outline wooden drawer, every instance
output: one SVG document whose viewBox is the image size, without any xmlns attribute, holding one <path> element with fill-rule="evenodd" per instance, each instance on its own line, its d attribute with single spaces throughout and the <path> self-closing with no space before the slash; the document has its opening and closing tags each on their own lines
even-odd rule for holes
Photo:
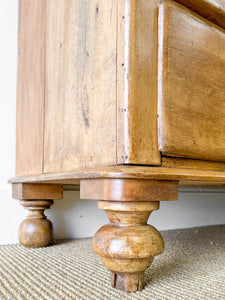
<svg viewBox="0 0 225 300">
<path fill-rule="evenodd" d="M 159 140 L 159 149 L 165 156 L 173 156 L 221 161 L 225 161 L 225 30 L 217 26 L 182 6 L 170 3 L 165 3 L 159 6 L 159 51 L 158 74 L 158 118 Z"/>
</svg>

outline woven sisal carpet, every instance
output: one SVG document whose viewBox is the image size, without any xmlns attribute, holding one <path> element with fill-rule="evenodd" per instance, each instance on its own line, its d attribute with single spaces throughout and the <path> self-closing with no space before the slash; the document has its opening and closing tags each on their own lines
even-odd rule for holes
<svg viewBox="0 0 225 300">
<path fill-rule="evenodd" d="M 19 299 L 23 300 L 30 299 L 55 299 L 59 300 L 64 299 L 103 299 L 107 300 L 128 299 L 154 300 L 181 299 L 196 300 L 194 299 L 209 300 L 219 299 L 225 300 L 225 225 L 191 229 L 168 231 L 162 233 L 166 246 L 165 253 L 155 258 L 153 265 L 147 270 L 145 279 L 146 283 L 144 290 L 131 294 L 111 288 L 108 271 L 102 265 L 100 259 L 91 252 L 90 245 L 90 239 L 81 240 L 57 241 L 53 246 L 37 249 L 26 249 L 18 245 L 0 246 L 0 299 Z"/>
</svg>

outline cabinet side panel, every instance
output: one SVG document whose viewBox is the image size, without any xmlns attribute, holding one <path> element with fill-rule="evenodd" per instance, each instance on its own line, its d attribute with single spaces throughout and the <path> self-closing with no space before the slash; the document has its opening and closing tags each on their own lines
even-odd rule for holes
<svg viewBox="0 0 225 300">
<path fill-rule="evenodd" d="M 74 170 L 81 167 L 87 167 L 116 164 L 116 38 L 117 4 L 116 0 L 99 1 L 95 0 L 49 0 L 47 14 L 46 71 L 45 131 L 44 140 L 44 172 L 50 172 Z"/>
<path fill-rule="evenodd" d="M 46 9 L 46 0 L 19 0 L 19 20 L 18 43 L 18 65 L 17 88 L 17 101 L 16 152 L 16 176 L 38 174 L 42 173 L 43 159 L 43 122 L 44 94 L 45 66 L 45 31 Z"/>
<path fill-rule="evenodd" d="M 117 132 L 118 140 L 117 144 L 118 160 L 118 164 L 137 164 L 160 165 L 161 161 L 160 153 L 158 149 L 157 126 L 157 50 L 158 46 L 157 35 L 157 19 L 159 0 L 122 0 L 118 2 L 118 49 L 117 72 L 118 75 L 117 98 L 118 107 L 117 112 Z"/>
</svg>

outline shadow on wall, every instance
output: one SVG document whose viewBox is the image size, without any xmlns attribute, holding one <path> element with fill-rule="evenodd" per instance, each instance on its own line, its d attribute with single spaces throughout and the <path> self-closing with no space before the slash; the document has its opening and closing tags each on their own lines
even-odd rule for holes
<svg viewBox="0 0 225 300">
<path fill-rule="evenodd" d="M 56 239 L 69 238 L 77 238 L 92 237 L 99 228 L 104 224 L 108 223 L 107 215 L 103 211 L 99 210 L 97 206 L 97 201 L 93 200 L 80 200 L 80 191 L 64 191 L 64 199 L 54 201 L 54 205 L 50 210 L 46 211 L 46 214 L 53 223 L 54 229 L 54 236 Z"/>
<path fill-rule="evenodd" d="M 154 226 L 159 230 L 163 230 L 211 225 L 225 223 L 224 213 L 225 209 L 225 192 L 215 190 L 199 192 L 199 189 L 191 189 L 189 190 L 181 191 L 179 194 L 179 200 L 172 202 L 161 202 L 159 211 L 152 212 L 148 223 Z M 98 209 L 96 200 L 80 200 L 80 191 L 64 191 L 64 200 L 56 200 L 54 205 L 50 210 L 46 211 L 46 214 L 53 223 L 54 227 L 54 236 L 57 239 L 72 238 L 79 238 L 92 237 L 101 226 L 108 223 L 108 219 L 104 211 Z"/>
</svg>

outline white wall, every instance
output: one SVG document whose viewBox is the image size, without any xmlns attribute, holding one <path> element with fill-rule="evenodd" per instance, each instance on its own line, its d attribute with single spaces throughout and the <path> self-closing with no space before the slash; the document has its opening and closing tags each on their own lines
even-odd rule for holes
<svg viewBox="0 0 225 300">
<path fill-rule="evenodd" d="M 160 230 L 174 229 L 217 224 L 225 224 L 225 192 L 222 190 L 206 190 L 206 191 L 198 189 L 181 189 L 178 201 L 170 202 L 160 202 L 160 210 L 153 212 L 149 219 L 149 223 Z M 97 209 L 97 201 L 89 200 L 79 200 L 79 191 L 64 191 L 64 200 L 55 201 L 54 207 L 46 213 L 53 222 L 54 224 L 56 238 L 87 237 L 91 237 L 100 227 L 108 222 L 105 212 Z"/>
<path fill-rule="evenodd" d="M 11 188 L 7 181 L 9 178 L 14 176 L 15 160 L 15 134 L 16 80 L 16 59 L 17 27 L 17 0 L 1 1 L 0 2 L 0 138 L 1 142 L 0 155 L 0 244 L 14 243 L 18 242 L 17 233 L 19 224 L 26 217 L 26 211 L 20 206 L 18 201 L 11 198 Z M 159 229 L 168 229 L 190 227 L 203 225 L 218 224 L 225 223 L 225 192 L 218 190 L 201 191 L 194 189 L 190 190 L 182 189 L 178 202 L 161 203 L 161 208 L 158 212 L 154 212 L 151 217 L 149 222 Z M 108 222 L 104 212 L 97 209 L 97 205 L 96 201 L 79 200 L 79 191 L 64 191 L 64 200 L 55 201 L 55 204 L 47 214 L 54 224 L 55 234 L 55 238 L 91 237 L 100 226 Z"/>
</svg>

